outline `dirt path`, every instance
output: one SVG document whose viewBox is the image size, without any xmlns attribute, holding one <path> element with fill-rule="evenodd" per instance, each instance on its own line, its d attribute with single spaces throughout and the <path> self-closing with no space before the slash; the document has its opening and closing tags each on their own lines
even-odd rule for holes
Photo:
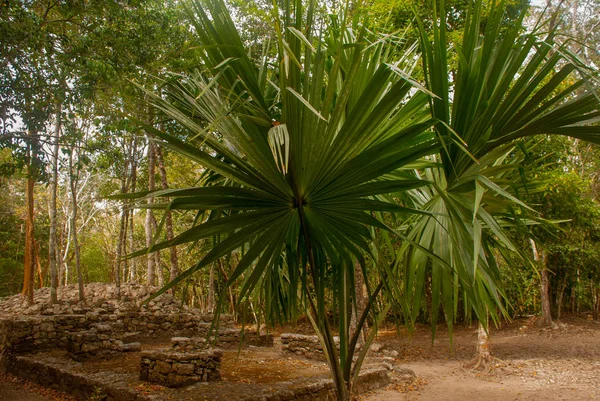
<svg viewBox="0 0 600 401">
<path fill-rule="evenodd" d="M 72 397 L 54 390 L 48 389 L 26 380 L 21 379 L 10 374 L 0 374 L 0 401 L 77 401 Z"/>
<path fill-rule="evenodd" d="M 454 336 L 454 353 L 450 354 L 450 343 L 444 329 L 440 327 L 435 343 L 432 348 L 430 330 L 424 327 L 416 330 L 412 343 L 407 338 L 407 333 L 385 333 L 379 338 L 385 347 L 400 352 L 396 362 L 402 367 L 412 369 L 418 378 L 410 385 L 398 384 L 362 397 L 369 401 L 421 400 L 458 401 L 484 400 L 489 401 L 520 400 L 547 400 L 552 401 L 565 400 L 600 400 L 600 324 L 581 318 L 573 318 L 560 323 L 554 329 L 542 329 L 536 326 L 534 319 L 516 321 L 504 328 L 492 330 L 492 351 L 497 359 L 488 372 L 475 372 L 461 367 L 472 358 L 476 339 L 475 327 L 457 329 Z"/>
</svg>

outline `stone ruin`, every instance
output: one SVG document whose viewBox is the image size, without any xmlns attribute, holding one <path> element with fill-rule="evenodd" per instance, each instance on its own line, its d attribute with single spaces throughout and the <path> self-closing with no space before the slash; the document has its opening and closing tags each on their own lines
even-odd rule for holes
<svg viewBox="0 0 600 401">
<path fill-rule="evenodd" d="M 273 338 L 236 327 L 231 316 L 223 315 L 219 319 L 218 336 L 207 341 L 219 348 L 211 349 L 205 341 L 213 322 L 213 317 L 183 305 L 169 294 L 164 294 L 145 305 L 143 301 L 158 289 L 134 284 L 122 285 L 119 298 L 114 285 L 97 283 L 85 285 L 87 303 L 78 302 L 78 292 L 75 285 L 59 288 L 59 305 L 48 306 L 49 288 L 37 290 L 35 295 L 36 305 L 27 306 L 20 295 L 0 299 L 0 371 L 4 370 L 46 386 L 60 389 L 84 399 L 92 397 L 100 387 L 111 401 L 150 400 L 155 398 L 143 395 L 119 378 L 125 374 L 105 371 L 90 375 L 80 374 L 80 362 L 102 358 L 126 351 L 140 351 L 139 374 L 135 370 L 127 375 L 171 388 L 163 391 L 179 391 L 177 388 L 200 382 L 208 382 L 220 379 L 220 367 L 224 348 L 235 348 L 246 345 L 273 346 Z M 274 394 L 270 386 L 263 395 L 249 396 L 248 400 L 281 399 L 314 399 L 326 397 L 333 389 L 330 379 L 322 378 L 315 381 L 299 381 L 290 388 L 290 383 L 283 381 Z M 294 334 L 282 334 L 281 339 L 284 353 L 321 360 L 325 357 L 316 336 L 305 336 Z M 371 369 L 361 373 L 360 387 L 363 392 L 389 383 L 388 369 Z M 171 338 L 171 346 L 161 349 L 151 348 Z M 183 391 L 193 390 L 201 387 L 192 386 Z M 65 352 L 56 355 L 55 350 Z M 36 354 L 41 352 L 39 361 Z"/>
<path fill-rule="evenodd" d="M 280 338 L 282 347 L 282 352 L 311 359 L 324 359 L 325 357 L 320 343 L 316 335 L 306 335 L 291 333 L 282 333 Z"/>
<path fill-rule="evenodd" d="M 321 360 L 325 359 L 324 351 L 316 335 L 307 335 L 292 333 L 282 333 L 280 337 L 281 341 L 281 349 L 283 354 L 290 354 L 308 359 Z M 394 359 L 400 354 L 395 350 L 387 350 L 382 344 L 376 343 L 372 343 L 369 349 L 368 355 Z M 339 337 L 335 336 L 334 341 L 339 351 L 340 342 L 339 341 Z M 359 342 L 356 347 L 356 350 L 360 350 L 362 346 Z M 356 359 L 357 355 L 354 356 Z"/>
<path fill-rule="evenodd" d="M 173 346 L 155 351 L 143 351 L 141 355 L 140 370 L 140 379 L 165 386 L 174 388 L 186 386 L 198 382 L 206 382 L 220 379 L 219 369 L 223 352 L 219 349 L 208 348 L 204 339 L 193 339 L 182 337 L 176 337 L 171 340 Z"/>
<path fill-rule="evenodd" d="M 92 283 L 85 286 L 87 303 L 78 302 L 78 291 L 75 285 L 59 288 L 59 304 L 49 306 L 49 288 L 44 288 L 36 291 L 35 297 L 36 303 L 28 307 L 21 296 L 17 295 L 0 300 L 0 310 L 4 312 L 0 320 L 0 368 L 7 369 L 13 355 L 52 350 L 68 350 L 75 360 L 111 355 L 116 352 L 139 350 L 139 342 L 144 339 L 170 338 L 174 336 L 207 337 L 214 317 L 183 305 L 170 294 L 163 294 L 147 304 L 142 303 L 159 288 L 133 284 L 121 285 L 119 298 L 115 286 L 111 284 Z M 231 315 L 222 315 L 219 320 L 218 335 L 215 341 L 220 348 L 236 348 L 243 338 L 244 343 L 257 344 L 272 344 L 272 338 L 242 331 L 235 326 Z"/>
<path fill-rule="evenodd" d="M 120 352 L 139 352 L 141 349 L 141 343 L 135 342 L 126 343 L 122 340 L 126 337 L 115 335 L 113 328 L 110 324 L 94 324 L 92 329 L 85 331 L 69 333 L 66 348 L 70 355 L 76 360 L 81 361 L 87 359 L 106 356 Z"/>
</svg>

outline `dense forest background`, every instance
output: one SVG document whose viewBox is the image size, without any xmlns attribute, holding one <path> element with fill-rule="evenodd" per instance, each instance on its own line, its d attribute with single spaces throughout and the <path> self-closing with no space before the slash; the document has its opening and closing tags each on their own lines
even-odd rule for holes
<svg viewBox="0 0 600 401">
<path fill-rule="evenodd" d="M 34 0 L 30 1 L 3 1 L 0 5 L 0 175 L 0 297 L 28 291 L 27 286 L 48 287 L 53 279 L 60 286 L 91 282 L 141 283 L 162 286 L 203 257 L 220 240 L 218 236 L 125 260 L 124 256 L 163 240 L 169 240 L 205 217 L 198 213 L 153 209 L 154 198 L 145 199 L 146 209 L 132 208 L 132 201 L 115 200 L 112 195 L 209 184 L 216 178 L 197 164 L 152 142 L 153 134 L 138 121 L 184 139 L 189 135 L 150 105 L 144 88 L 159 92 L 172 73 L 192 73 L 202 64 L 200 50 L 182 2 L 153 0 L 91 2 L 87 1 Z M 542 313 L 543 298 L 547 296 L 552 315 L 559 318 L 564 313 L 592 312 L 596 320 L 600 309 L 600 153 L 597 146 L 572 138 L 539 135 L 519 142 L 515 156 L 528 160 L 519 180 L 536 184 L 520 192 L 520 199 L 534 209 L 542 223 L 509 230 L 512 240 L 522 248 L 516 252 L 529 257 L 497 257 L 504 285 L 507 309 L 512 316 Z M 598 66 L 600 58 L 600 1 L 549 0 L 546 4 L 534 3 L 526 20 L 527 30 L 543 19 L 559 27 L 557 41 L 565 45 L 582 64 Z M 429 1 L 372 1 L 368 7 L 370 29 L 390 33 L 400 32 L 407 45 L 418 40 L 413 10 L 417 10 L 426 25 L 431 15 Z M 213 311 L 219 294 L 242 256 L 236 251 L 199 271 L 175 290 L 187 302 L 205 311 Z M 259 60 L 265 43 L 276 40 L 266 21 L 270 2 L 249 3 L 235 0 L 228 3 L 252 58 Z M 467 1 L 448 1 L 451 18 L 447 21 L 451 41 L 462 40 Z M 247 315 L 234 304 L 240 287 L 232 286 L 222 306 L 223 311 Z M 431 321 L 430 300 L 422 305 L 421 321 Z M 459 319 L 469 318 L 469 309 L 458 303 Z M 382 251 L 382 259 L 393 259 L 391 251 L 399 242 Z M 253 312 L 262 308 L 259 297 L 249 304 Z M 413 75 L 420 81 L 424 75 L 417 65 Z M 390 219 L 389 223 L 402 228 L 403 222 Z"/>
</svg>

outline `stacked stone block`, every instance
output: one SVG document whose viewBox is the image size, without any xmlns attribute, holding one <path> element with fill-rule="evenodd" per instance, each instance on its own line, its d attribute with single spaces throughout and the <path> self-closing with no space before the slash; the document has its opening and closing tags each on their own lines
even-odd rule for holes
<svg viewBox="0 0 600 401">
<path fill-rule="evenodd" d="M 310 359 L 317 359 L 321 360 L 325 359 L 324 352 L 316 334 L 312 336 L 292 333 L 283 333 L 281 336 L 282 352 L 299 356 Z M 337 348 L 339 351 L 340 344 L 339 337 L 335 335 L 334 341 Z M 360 349 L 361 345 L 357 343 L 356 350 Z"/>
<path fill-rule="evenodd" d="M 324 359 L 324 356 L 322 348 L 317 336 L 313 336 L 291 333 L 283 333 L 281 335 L 282 353 L 289 353 L 311 359 Z"/>
<path fill-rule="evenodd" d="M 140 379 L 169 387 L 183 387 L 198 382 L 215 381 L 221 379 L 219 370 L 223 352 L 219 349 L 206 348 L 206 341 L 186 338 L 172 338 L 172 347 L 156 351 L 143 351 L 141 355 L 140 370 Z"/>
<path fill-rule="evenodd" d="M 95 324 L 91 330 L 78 332 L 69 334 L 67 345 L 67 350 L 75 360 L 83 360 L 91 358 L 105 356 L 119 352 L 134 352 L 142 350 L 140 342 L 124 343 L 122 339 L 114 333 L 111 325 L 107 324 Z"/>
</svg>

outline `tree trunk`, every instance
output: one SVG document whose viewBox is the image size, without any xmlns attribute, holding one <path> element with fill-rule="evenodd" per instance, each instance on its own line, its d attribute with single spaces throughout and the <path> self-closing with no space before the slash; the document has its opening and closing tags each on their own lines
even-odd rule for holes
<svg viewBox="0 0 600 401">
<path fill-rule="evenodd" d="M 126 216 L 127 210 L 125 204 L 123 204 L 121 212 L 120 227 L 118 241 L 117 246 L 116 265 L 115 280 L 117 291 L 119 291 L 121 282 L 121 269 L 122 265 L 123 251 L 126 234 Z M 124 189 L 121 193 L 125 193 Z"/>
<path fill-rule="evenodd" d="M 34 197 L 35 171 L 33 164 L 32 147 L 30 143 L 27 148 L 28 170 L 26 188 L 26 230 L 24 265 L 24 283 L 22 293 L 26 297 L 29 304 L 32 305 L 34 302 L 34 283 L 35 261 L 34 232 Z"/>
<path fill-rule="evenodd" d="M 235 299 L 232 291 L 231 286 L 227 286 L 228 293 L 230 300 L 231 313 L 234 317 L 234 321 L 236 319 L 235 308 Z M 226 283 L 229 280 L 227 272 L 226 272 L 221 259 L 220 257 L 217 261 L 220 270 Z"/>
<path fill-rule="evenodd" d="M 542 320 L 542 326 L 551 326 L 552 324 L 551 307 L 549 289 L 549 273 L 546 262 L 546 255 L 544 251 L 539 252 L 534 240 L 530 238 L 530 241 L 534 259 L 536 262 L 540 262 L 540 292 L 541 298 Z"/>
<path fill-rule="evenodd" d="M 590 279 L 590 288 L 592 304 L 592 311 L 593 321 L 597 321 L 599 317 L 600 301 L 600 288 L 596 286 L 596 285 L 593 279 Z"/>
<path fill-rule="evenodd" d="M 156 274 L 158 282 L 158 287 L 163 287 L 165 283 L 164 274 L 161 261 L 161 256 L 160 252 L 155 252 L 153 253 L 155 260 L 155 264 Z M 154 232 L 157 232 L 157 227 L 155 219 L 153 224 L 154 230 Z"/>
<path fill-rule="evenodd" d="M 129 238 L 129 247 L 130 251 L 135 250 L 134 225 L 134 210 L 130 210 L 127 217 L 127 221 L 129 226 L 128 232 Z M 127 282 L 136 282 L 137 262 L 137 257 L 130 260 L 129 264 Z"/>
<path fill-rule="evenodd" d="M 64 279 L 63 281 L 64 273 L 64 264 L 62 258 L 62 251 L 64 247 L 65 233 L 64 225 L 59 232 L 58 239 L 56 249 L 57 269 L 58 281 L 58 287 L 64 286 Z"/>
<path fill-rule="evenodd" d="M 57 199 L 58 177 L 59 140 L 61 129 L 61 116 L 62 112 L 60 103 L 59 102 L 56 118 L 55 136 L 53 141 L 52 158 L 52 169 L 51 188 L 49 214 L 50 221 L 49 236 L 49 258 L 50 274 L 51 278 L 50 283 L 50 305 L 57 303 L 58 271 L 57 226 Z"/>
<path fill-rule="evenodd" d="M 574 285 L 571 289 L 570 300 L 570 304 L 571 314 L 575 314 L 576 306 L 576 286 Z"/>
<path fill-rule="evenodd" d="M 71 228 L 70 219 L 67 217 L 65 220 L 65 225 L 64 229 L 67 233 L 66 238 L 66 242 L 61 260 L 64 267 L 64 274 L 62 275 L 63 285 L 66 286 L 69 284 L 69 267 L 68 263 L 69 263 L 68 257 L 71 241 Z M 68 207 L 68 203 L 65 212 L 65 216 L 70 216 L 69 205 Z"/>
<path fill-rule="evenodd" d="M 36 263 L 37 270 L 38 276 L 38 283 L 37 288 L 40 289 L 44 286 L 44 279 L 45 273 L 42 268 L 41 263 L 41 259 L 39 254 L 39 250 L 40 248 L 38 242 L 34 240 L 35 259 Z"/>
<path fill-rule="evenodd" d="M 563 303 L 564 295 L 566 289 L 567 283 L 567 275 L 565 275 L 562 280 L 562 282 L 559 289 L 559 293 L 557 295 L 557 320 L 561 319 Z"/>
<path fill-rule="evenodd" d="M 350 323 L 350 336 L 353 336 L 357 329 L 358 319 L 362 314 L 365 309 L 368 302 L 368 296 L 360 263 L 356 260 L 354 271 L 355 283 L 355 295 L 356 303 L 353 304 Z M 362 328 L 362 332 L 358 343 L 362 345 L 367 341 L 369 328 L 367 322 L 365 322 Z"/>
<path fill-rule="evenodd" d="M 121 206 L 121 215 L 119 233 L 117 247 L 116 264 L 115 281 L 117 292 L 117 296 L 120 296 L 121 276 L 121 272 L 123 262 L 124 264 L 123 258 L 125 251 L 125 245 L 127 234 L 127 215 L 128 211 L 127 207 L 127 203 L 124 202 Z M 121 193 L 123 194 L 127 193 L 127 169 L 123 174 L 122 179 Z"/>
<path fill-rule="evenodd" d="M 490 345 L 489 334 L 481 323 L 478 323 L 478 335 L 477 352 L 481 359 L 485 360 L 487 362 L 491 361 L 492 358 L 490 349 Z M 489 329 L 489 321 L 488 323 L 488 331 Z"/>
<path fill-rule="evenodd" d="M 548 269 L 544 266 L 541 271 L 541 289 L 542 323 L 545 326 L 552 326 L 551 305 L 550 298 L 549 273 Z M 545 256 L 542 251 L 542 262 L 545 266 Z"/>
<path fill-rule="evenodd" d="M 212 263 L 210 269 L 209 277 L 208 292 L 207 308 L 207 312 L 212 314 L 215 310 L 215 293 L 214 270 L 214 263 Z M 194 287 L 194 292 L 195 290 L 195 285 Z"/>
<path fill-rule="evenodd" d="M 148 181 L 149 179 L 148 187 L 149 191 L 155 191 L 155 180 L 154 176 L 155 168 L 153 145 L 152 141 L 148 141 L 147 159 L 148 161 Z M 153 212 L 151 208 L 146 209 L 145 233 L 146 239 L 146 246 L 151 248 L 153 237 Z M 154 254 L 150 253 L 147 256 L 147 285 L 155 285 L 156 277 L 155 279 L 156 271 L 156 258 Z M 154 202 L 154 197 L 149 197 L 147 202 L 150 207 Z"/>
<path fill-rule="evenodd" d="M 154 146 L 158 168 L 160 175 L 162 189 L 169 189 L 168 184 L 166 171 L 162 151 L 159 146 Z M 179 272 L 178 255 L 177 248 L 174 246 L 170 248 L 170 280 L 174 279 L 178 276 Z M 167 240 L 172 240 L 174 236 L 173 231 L 173 227 L 172 214 L 170 210 L 166 210 L 166 215 L 165 223 Z"/>
<path fill-rule="evenodd" d="M 71 228 L 74 252 L 79 294 L 79 301 L 84 302 L 85 298 L 80 259 L 80 248 L 78 240 L 77 225 L 78 204 L 77 201 L 77 189 L 79 173 L 79 167 L 73 167 L 73 153 L 75 153 L 75 146 L 71 151 L 69 157 L 69 180 L 70 184 L 72 205 L 71 216 Z"/>
<path fill-rule="evenodd" d="M 134 138 L 132 146 L 132 154 L 130 166 L 130 192 L 136 192 L 137 176 L 137 161 L 136 157 L 137 149 L 137 138 Z M 129 248 L 131 252 L 135 249 L 134 232 L 134 210 L 131 210 L 128 217 L 129 227 Z M 136 282 L 137 259 L 135 258 L 130 260 L 129 266 L 128 279 L 129 282 Z"/>
<path fill-rule="evenodd" d="M 478 335 L 476 351 L 476 355 L 474 359 L 464 365 L 467 368 L 472 368 L 478 370 L 489 369 L 489 364 L 493 359 L 491 352 L 489 334 L 486 330 L 483 324 L 480 321 L 478 324 Z M 486 324 L 489 331 L 489 316 L 486 316 Z"/>
</svg>

